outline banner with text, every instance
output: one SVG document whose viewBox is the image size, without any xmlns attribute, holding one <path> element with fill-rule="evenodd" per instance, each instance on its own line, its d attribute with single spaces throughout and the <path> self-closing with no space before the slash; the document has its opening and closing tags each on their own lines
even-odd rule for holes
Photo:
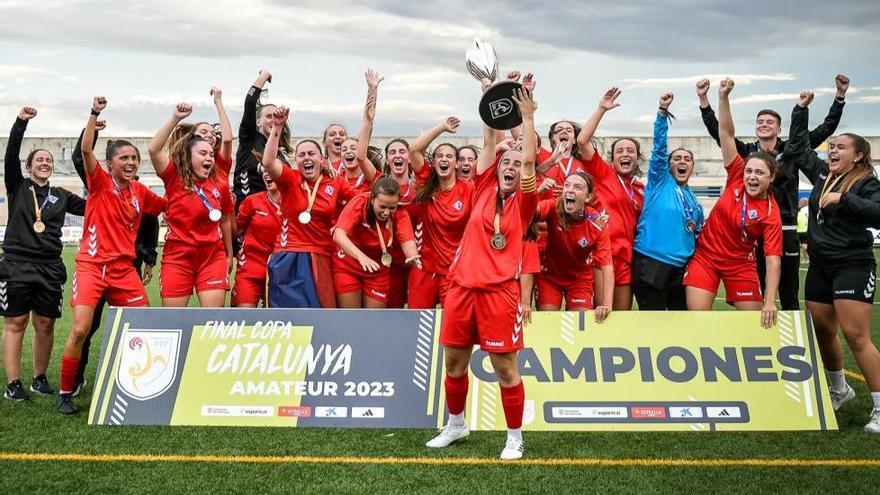
<svg viewBox="0 0 880 495">
<path fill-rule="evenodd" d="M 444 424 L 443 351 L 439 341 L 441 311 L 389 310 L 207 309 L 115 308 L 108 315 L 89 420 L 92 425 L 205 425 L 404 428 L 433 428 Z M 758 313 L 729 312 L 616 312 L 602 326 L 595 323 L 591 312 L 536 312 L 524 335 L 526 347 L 518 356 L 526 391 L 525 430 L 828 430 L 837 428 L 810 319 L 803 312 L 780 312 L 778 327 L 768 330 L 760 327 Z M 506 428 L 497 383 L 487 354 L 476 349 L 471 360 L 472 379 L 466 414 L 472 430 L 501 430 Z"/>
</svg>

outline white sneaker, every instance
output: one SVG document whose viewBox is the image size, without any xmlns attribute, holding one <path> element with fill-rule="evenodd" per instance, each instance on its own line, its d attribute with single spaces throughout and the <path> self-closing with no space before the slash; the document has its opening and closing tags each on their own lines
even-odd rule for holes
<svg viewBox="0 0 880 495">
<path fill-rule="evenodd" d="M 847 383 L 843 391 L 837 391 L 832 388 L 830 390 L 830 395 L 832 406 L 834 411 L 838 411 L 844 404 L 851 400 L 855 397 L 855 392 L 853 388 Z"/>
<path fill-rule="evenodd" d="M 524 442 L 515 438 L 508 437 L 505 446 L 500 455 L 500 459 L 505 460 L 514 460 L 522 458 L 524 450 Z"/>
<path fill-rule="evenodd" d="M 438 435 L 426 443 L 426 446 L 430 448 L 444 448 L 455 442 L 468 436 L 470 431 L 467 425 L 454 425 L 446 424 L 440 431 Z"/>
<path fill-rule="evenodd" d="M 868 433 L 880 433 L 880 408 L 876 407 L 872 410 L 871 418 L 869 422 L 864 426 L 864 431 Z"/>
</svg>

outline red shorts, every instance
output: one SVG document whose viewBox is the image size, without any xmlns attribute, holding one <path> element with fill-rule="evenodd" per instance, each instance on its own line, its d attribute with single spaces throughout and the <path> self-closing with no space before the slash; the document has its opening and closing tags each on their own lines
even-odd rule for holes
<svg viewBox="0 0 880 495">
<path fill-rule="evenodd" d="M 426 271 L 415 268 L 412 268 L 409 275 L 408 286 L 409 291 L 408 296 L 408 309 L 434 309 L 438 303 L 443 307 L 449 284 L 447 276 Z"/>
<path fill-rule="evenodd" d="M 266 282 L 266 278 L 253 275 L 246 272 L 236 272 L 235 283 L 231 293 L 231 300 L 230 305 L 233 307 L 243 304 L 250 304 L 259 305 L 259 302 L 265 298 Z"/>
<path fill-rule="evenodd" d="M 72 282 L 70 303 L 71 307 L 82 305 L 94 308 L 102 297 L 105 297 L 111 306 L 134 307 L 149 306 L 149 300 L 144 286 L 133 265 L 131 260 L 121 259 L 105 264 L 77 261 Z"/>
<path fill-rule="evenodd" d="M 616 257 L 612 257 L 615 280 L 615 286 L 623 286 L 631 284 L 631 261 Z"/>
<path fill-rule="evenodd" d="M 411 266 L 394 263 L 390 268 L 390 277 L 387 301 L 387 308 L 403 308 L 407 302 L 408 280 Z"/>
<path fill-rule="evenodd" d="M 211 246 L 202 246 L 196 247 L 176 242 L 166 242 L 162 258 L 160 278 L 160 295 L 164 298 L 190 296 L 195 291 L 196 293 L 212 290 L 228 290 L 229 286 L 225 250 L 221 241 Z"/>
<path fill-rule="evenodd" d="M 561 308 L 564 295 L 566 310 L 576 310 L 593 309 L 593 298 L 594 294 L 593 281 L 593 277 L 582 277 L 569 284 L 559 284 L 543 273 L 538 275 L 536 284 L 537 290 L 537 304 L 539 308 L 545 305 L 551 305 L 557 308 Z M 592 271 L 592 267 L 587 267 L 588 270 Z"/>
<path fill-rule="evenodd" d="M 726 303 L 754 301 L 761 302 L 763 300 L 755 262 L 746 261 L 735 264 L 714 262 L 699 254 L 695 254 L 688 263 L 683 280 L 683 285 L 699 288 L 712 293 L 717 293 L 719 281 L 723 281 L 726 293 Z"/>
<path fill-rule="evenodd" d="M 390 280 L 389 270 L 383 267 L 379 272 L 369 274 L 365 272 L 359 273 L 355 273 L 334 263 L 333 272 L 333 278 L 336 294 L 342 294 L 359 291 L 364 295 L 379 302 L 387 303 Z"/>
<path fill-rule="evenodd" d="M 491 353 L 508 353 L 523 349 L 523 336 L 522 309 L 520 305 L 520 280 L 510 280 L 489 291 L 470 289 L 450 281 L 446 297 L 441 326 L 440 343 L 450 347 L 464 348 L 477 344 L 485 351 Z"/>
</svg>

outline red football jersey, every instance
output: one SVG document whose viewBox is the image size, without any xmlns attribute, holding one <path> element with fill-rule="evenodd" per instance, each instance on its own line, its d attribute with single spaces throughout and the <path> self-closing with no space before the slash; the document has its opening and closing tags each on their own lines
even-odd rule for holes
<svg viewBox="0 0 880 495">
<path fill-rule="evenodd" d="M 519 278 L 523 253 L 523 236 L 536 210 L 537 200 L 537 191 L 526 193 L 518 189 L 503 201 L 500 225 L 500 231 L 506 238 L 506 245 L 500 250 L 493 248 L 490 243 L 495 232 L 494 223 L 498 193 L 497 160 L 495 164 L 475 178 L 475 197 L 474 206 L 450 269 L 449 277 L 459 285 L 472 289 L 487 290 L 505 282 Z"/>
<path fill-rule="evenodd" d="M 282 211 L 281 224 L 274 248 L 274 252 L 307 252 L 325 254 L 331 254 L 335 249 L 331 234 L 331 230 L 336 219 L 336 214 L 339 202 L 349 200 L 359 192 L 346 181 L 333 180 L 322 174 L 319 180 L 309 185 L 308 189 L 301 173 L 285 166 L 275 182 L 282 196 Z M 306 225 L 299 221 L 300 214 L 308 208 L 309 190 L 313 191 L 316 183 L 318 188 L 313 206 L 310 212 L 311 219 Z"/>
<path fill-rule="evenodd" d="M 219 221 L 214 221 L 209 218 L 210 212 L 215 209 L 230 214 L 235 210 L 230 197 L 228 183 L 224 183 L 222 175 L 207 178 L 203 181 L 194 181 L 191 189 L 186 187 L 178 174 L 174 163 L 170 162 L 159 176 L 165 185 L 168 204 L 165 220 L 169 229 L 166 239 L 182 242 L 191 245 L 206 245 L 220 241 L 222 237 Z"/>
<path fill-rule="evenodd" d="M 345 231 L 350 239 L 362 252 L 378 263 L 383 255 L 377 229 L 367 223 L 367 208 L 371 208 L 369 193 L 362 193 L 350 200 L 341 213 L 334 229 L 341 229 Z M 411 221 L 405 210 L 397 210 L 390 220 L 393 226 L 393 232 L 388 229 L 388 225 L 380 225 L 381 232 L 387 249 L 389 244 L 394 245 L 401 245 L 405 242 L 414 240 L 414 236 Z M 354 259 L 346 255 L 339 249 L 337 254 L 342 260 L 346 267 L 357 272 L 363 271 L 359 263 Z M 390 239 L 393 233 L 394 239 Z M 381 269 L 386 269 L 383 265 Z"/>
<path fill-rule="evenodd" d="M 121 259 L 135 260 L 135 242 L 142 214 L 159 215 L 166 207 L 165 199 L 155 194 L 146 186 L 134 180 L 129 181 L 127 189 L 118 188 L 110 174 L 99 163 L 87 178 L 88 194 L 83 225 L 83 234 L 76 260 L 106 264 Z"/>
<path fill-rule="evenodd" d="M 218 173 L 222 173 L 224 175 L 228 178 L 230 174 L 232 169 L 233 163 L 231 159 L 225 159 L 217 152 L 214 157 L 214 167 L 217 169 Z"/>
<path fill-rule="evenodd" d="M 544 200 L 538 204 L 538 217 L 548 223 L 548 238 L 542 261 L 542 271 L 546 277 L 558 285 L 565 286 L 577 280 L 592 280 L 592 267 L 600 267 L 612 264 L 611 255 L 611 246 L 604 220 L 596 210 L 587 206 L 583 217 L 578 220 L 569 222 L 569 230 L 563 230 L 556 206 L 556 200 Z"/>
<path fill-rule="evenodd" d="M 757 240 L 763 238 L 765 256 L 782 256 L 782 236 L 781 219 L 778 206 L 772 196 L 762 199 L 751 198 L 744 190 L 743 176 L 745 165 L 743 158 L 737 155 L 731 163 L 726 166 L 728 177 L 724 191 L 712 210 L 697 240 L 697 251 L 720 263 L 729 262 L 738 264 L 754 259 Z"/>
<path fill-rule="evenodd" d="M 363 174 L 351 179 L 347 178 L 342 170 L 336 178 L 336 185 L 337 189 L 341 189 L 344 187 L 348 187 L 355 190 L 355 194 L 362 193 L 367 193 L 371 192 L 372 186 L 372 182 L 368 181 L 365 175 Z M 340 200 L 337 204 L 338 211 L 341 212 L 342 209 L 351 198 L 347 197 Z M 375 181 L 381 176 L 378 172 L 374 177 Z"/>
<path fill-rule="evenodd" d="M 437 190 L 430 200 L 422 203 L 414 203 L 416 215 L 419 221 L 417 227 L 421 232 L 421 241 L 420 252 L 424 270 L 433 273 L 447 275 L 454 256 L 462 237 L 473 207 L 475 185 L 473 181 L 456 180 L 455 185 L 448 191 Z"/>
<path fill-rule="evenodd" d="M 644 205 L 644 185 L 634 177 L 627 179 L 618 175 L 614 168 L 603 159 L 597 150 L 592 159 L 584 163 L 585 169 L 594 178 L 595 196 L 594 204 L 608 215 L 607 230 L 611 244 L 613 257 L 630 262 L 632 257 L 632 248 L 639 216 Z"/>
<path fill-rule="evenodd" d="M 237 230 L 244 233 L 238 260 L 238 270 L 247 269 L 252 266 L 258 267 L 264 271 L 269 256 L 273 251 L 280 229 L 282 214 L 281 205 L 274 202 L 267 191 L 247 196 L 241 203 L 236 218 Z"/>
<path fill-rule="evenodd" d="M 559 164 L 553 166 L 538 177 L 538 186 L 541 186 L 542 176 L 553 179 L 556 183 L 556 187 L 552 188 L 541 195 L 540 200 L 553 199 L 561 195 L 562 191 L 562 187 L 568 175 L 578 170 L 585 170 L 585 165 L 580 159 L 573 157 L 563 158 Z M 541 164 L 549 160 L 552 155 L 550 151 L 541 148 L 538 153 L 536 163 Z"/>
</svg>

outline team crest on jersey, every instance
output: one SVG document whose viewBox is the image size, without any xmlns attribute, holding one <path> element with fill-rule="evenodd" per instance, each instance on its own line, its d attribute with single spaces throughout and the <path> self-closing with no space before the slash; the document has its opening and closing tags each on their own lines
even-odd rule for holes
<svg viewBox="0 0 880 495">
<path fill-rule="evenodd" d="M 332 185 L 328 185 L 325 189 L 325 193 L 328 195 L 333 195 L 335 190 L 333 186 Z"/>
<path fill-rule="evenodd" d="M 758 211 L 755 209 L 752 209 L 748 210 L 748 218 L 752 220 L 754 220 L 758 218 Z"/>
<path fill-rule="evenodd" d="M 117 384 L 125 394 L 138 400 L 147 400 L 160 395 L 169 389 L 176 377 L 180 343 L 181 330 L 134 330 L 126 328 L 122 340 L 121 356 L 117 370 Z"/>
<path fill-rule="evenodd" d="M 583 237 L 578 240 L 578 244 L 581 248 L 585 248 L 589 244 L 588 240 L 584 237 Z"/>
<path fill-rule="evenodd" d="M 218 189 L 214 188 L 212 191 L 212 193 L 215 198 L 219 198 L 220 196 L 220 192 Z"/>
<path fill-rule="evenodd" d="M 454 204 L 453 207 L 454 205 L 455 210 L 460 211 L 463 209 L 463 203 L 461 200 L 457 200 Z"/>
</svg>

